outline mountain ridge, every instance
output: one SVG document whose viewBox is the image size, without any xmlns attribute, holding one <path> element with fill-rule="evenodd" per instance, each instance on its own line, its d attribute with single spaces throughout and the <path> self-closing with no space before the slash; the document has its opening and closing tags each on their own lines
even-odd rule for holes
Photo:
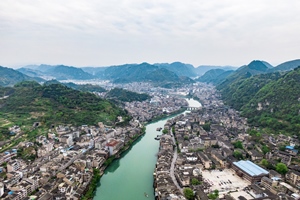
<svg viewBox="0 0 300 200">
<path fill-rule="evenodd" d="M 12 86 L 17 83 L 22 81 L 31 80 L 37 81 L 40 82 L 45 81 L 41 78 L 37 77 L 30 77 L 18 71 L 11 68 L 4 67 L 0 66 L 0 86 Z"/>
</svg>

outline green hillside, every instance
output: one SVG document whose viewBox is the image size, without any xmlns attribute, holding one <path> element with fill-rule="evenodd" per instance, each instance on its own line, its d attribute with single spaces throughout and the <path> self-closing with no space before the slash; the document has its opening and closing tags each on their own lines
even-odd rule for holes
<svg viewBox="0 0 300 200">
<path fill-rule="evenodd" d="M 194 80 L 196 81 L 210 83 L 214 84 L 218 84 L 224 81 L 230 74 L 234 73 L 234 71 L 232 70 L 214 69 L 208 70 L 205 74 L 200 77 Z"/>
<path fill-rule="evenodd" d="M 106 98 L 119 100 L 120 101 L 125 102 L 140 101 L 144 101 L 151 98 L 149 95 L 145 94 L 141 94 L 134 92 L 119 88 L 115 88 L 111 90 L 106 94 Z"/>
<path fill-rule="evenodd" d="M 228 76 L 228 77 L 224 78 L 226 79 L 220 83 L 217 87 L 223 94 L 229 92 L 227 91 L 231 86 L 233 84 L 237 84 L 244 79 L 248 78 L 252 76 L 260 74 L 267 73 L 268 70 L 272 69 L 270 64 L 266 63 L 268 62 L 255 60 L 246 65 L 239 68 Z"/>
<path fill-rule="evenodd" d="M 195 73 L 195 68 L 191 65 L 190 64 L 186 64 L 179 62 L 174 62 L 170 64 L 168 63 L 158 63 L 153 65 L 157 66 L 161 68 L 164 68 L 175 73 L 179 76 L 193 77 L 197 76 L 196 71 Z"/>
<path fill-rule="evenodd" d="M 80 125 L 85 124 L 90 125 L 94 125 L 100 122 L 112 125 L 114 124 L 118 116 L 122 116 L 126 119 L 125 111 L 122 110 L 110 102 L 102 99 L 91 93 L 75 90 L 60 84 L 40 85 L 35 82 L 23 82 L 16 85 L 12 88 L 0 88 L 0 94 L 9 94 L 8 98 L 0 99 L 0 127 L 3 126 L 18 124 L 19 125 L 32 125 L 32 123 L 37 121 L 42 122 L 42 124 L 48 127 L 52 124 L 65 124 Z"/>
<path fill-rule="evenodd" d="M 300 67 L 297 68 L 287 73 L 280 72 L 270 73 L 251 74 L 251 71 L 247 65 L 245 68 L 249 70 L 241 69 L 247 72 L 243 73 L 234 74 L 228 82 L 225 81 L 217 86 L 222 95 L 222 98 L 226 104 L 240 111 L 241 111 L 242 116 L 247 117 L 250 124 L 263 128 L 272 133 L 279 133 L 296 134 L 300 136 L 300 77 Z M 252 68 L 256 71 L 261 68 L 257 65 Z M 267 68 L 263 67 L 265 71 Z"/>
<path fill-rule="evenodd" d="M 282 132 L 298 134 L 300 137 L 300 70 L 300 66 L 294 70 L 284 75 L 280 79 L 271 81 L 260 89 L 258 92 L 254 93 L 252 98 L 247 104 L 243 106 L 241 110 L 243 115 L 248 117 L 250 123 L 267 128 L 277 132 Z"/>
<path fill-rule="evenodd" d="M 281 75 L 277 72 L 277 73 L 264 74 L 260 74 L 255 76 L 245 77 L 239 79 L 230 84 L 230 86 L 222 89 L 221 91 L 224 102 L 228 105 L 238 110 L 240 110 L 243 106 L 249 102 L 258 91 L 271 81 L 279 79 Z"/>
<path fill-rule="evenodd" d="M 51 80 L 46 82 L 45 81 L 44 85 L 57 84 L 65 85 L 66 86 L 73 89 L 85 92 L 97 92 L 101 93 L 102 92 L 106 92 L 106 90 L 102 87 L 97 85 L 87 84 L 76 84 L 72 82 L 66 83 L 62 83 L 56 80 Z"/>
<path fill-rule="evenodd" d="M 285 62 L 273 68 L 269 69 L 269 71 L 288 71 L 293 70 L 293 69 L 298 67 L 299 65 L 300 67 L 300 59 L 295 59 L 297 60 L 293 60 Z"/>
<path fill-rule="evenodd" d="M 143 82 L 151 82 L 157 86 L 172 85 L 178 85 L 187 84 L 195 81 L 187 77 L 182 77 L 178 76 L 175 72 L 168 70 L 168 69 L 146 63 L 140 64 L 128 64 L 120 66 L 115 66 L 109 67 L 105 70 L 103 75 L 106 79 L 111 80 L 115 83 L 120 83 Z"/>
</svg>

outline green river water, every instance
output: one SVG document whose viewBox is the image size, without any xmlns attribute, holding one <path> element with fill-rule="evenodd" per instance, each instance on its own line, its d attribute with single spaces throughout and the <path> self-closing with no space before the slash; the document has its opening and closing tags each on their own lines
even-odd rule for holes
<svg viewBox="0 0 300 200">
<path fill-rule="evenodd" d="M 105 171 L 101 179 L 95 195 L 94 200 L 141 200 L 145 199 L 154 200 L 153 175 L 157 158 L 156 156 L 159 149 L 159 141 L 154 139 L 156 136 L 161 134 L 161 132 L 156 131 L 156 128 L 163 127 L 166 121 L 171 118 L 178 115 L 174 115 L 160 120 L 147 125 L 146 128 L 146 133 L 138 139 L 130 149 L 122 155 L 122 158 L 115 160 Z M 190 106 L 197 107 L 201 106 L 200 103 L 192 99 L 187 99 Z M 149 196 L 145 197 L 145 192 Z"/>
</svg>

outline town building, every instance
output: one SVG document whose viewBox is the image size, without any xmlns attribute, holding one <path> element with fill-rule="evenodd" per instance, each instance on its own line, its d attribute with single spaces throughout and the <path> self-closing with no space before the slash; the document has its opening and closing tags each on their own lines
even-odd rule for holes
<svg viewBox="0 0 300 200">
<path fill-rule="evenodd" d="M 252 183 L 259 182 L 261 181 L 262 177 L 266 176 L 270 173 L 252 162 L 248 160 L 247 161 L 241 160 L 243 161 L 233 162 L 232 165 L 232 169 L 241 177 L 247 180 Z"/>
</svg>

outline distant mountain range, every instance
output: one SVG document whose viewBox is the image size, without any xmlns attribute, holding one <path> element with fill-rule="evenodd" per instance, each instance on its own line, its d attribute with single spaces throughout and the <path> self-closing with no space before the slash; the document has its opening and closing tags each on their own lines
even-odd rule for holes
<svg viewBox="0 0 300 200">
<path fill-rule="evenodd" d="M 200 77 L 194 80 L 196 81 L 210 83 L 216 84 L 220 83 L 224 80 L 231 74 L 235 71 L 231 70 L 229 70 L 227 71 L 223 69 L 212 69 L 208 71 L 205 74 Z"/>
<path fill-rule="evenodd" d="M 143 63 L 141 64 L 133 65 L 129 64 L 120 66 L 115 66 L 107 68 L 104 72 L 104 77 L 116 83 L 142 82 L 163 83 L 175 83 L 183 81 L 185 83 L 193 82 L 194 81 L 189 78 L 187 78 L 183 76 L 179 76 L 174 72 L 169 70 L 164 67 L 160 67 L 156 65 L 152 65 L 147 63 Z"/>
<path fill-rule="evenodd" d="M 29 80 L 33 80 L 39 82 L 44 81 L 44 80 L 38 77 L 31 77 L 24 74 L 13 69 L 0 66 L 0 86 L 12 86 L 19 82 Z"/>
<path fill-rule="evenodd" d="M 143 82 L 151 82 L 155 84 L 162 85 L 168 85 L 172 86 L 186 83 L 191 83 L 195 81 L 187 77 L 194 77 L 198 74 L 196 74 L 192 65 L 176 62 L 170 64 L 166 63 L 162 64 L 156 64 L 152 65 L 147 63 L 135 64 L 127 64 L 118 66 L 102 67 L 91 67 L 77 68 L 68 66 L 60 65 L 56 66 L 46 65 L 29 65 L 17 70 L 29 76 L 39 76 L 49 80 L 51 79 L 62 80 L 79 80 L 100 79 L 109 80 L 116 83 Z"/>
<path fill-rule="evenodd" d="M 26 80 L 35 80 L 41 82 L 54 79 L 59 80 L 89 80 L 94 79 L 109 80 L 115 83 L 146 82 L 150 82 L 157 86 L 168 87 L 180 86 L 183 84 L 193 83 L 194 82 L 193 78 L 202 74 L 202 77 L 196 79 L 196 81 L 206 82 L 216 84 L 221 83 L 224 87 L 242 77 L 244 78 L 263 73 L 269 73 L 278 71 L 282 72 L 291 70 L 300 64 L 300 59 L 283 63 L 275 67 L 264 61 L 260 61 L 256 60 L 237 69 L 231 66 L 207 66 L 203 65 L 196 68 L 189 64 L 185 64 L 180 62 L 168 63 L 161 63 L 151 64 L 147 63 L 135 64 L 126 64 L 117 66 L 101 67 L 86 67 L 78 68 L 70 66 L 60 65 L 48 65 L 44 64 L 40 65 L 28 65 L 17 70 L 1 67 L 3 71 L 0 76 L 0 85 L 4 86 L 9 85 L 13 85 L 18 82 Z"/>
<path fill-rule="evenodd" d="M 278 72 L 283 72 L 292 70 L 297 67 L 300 66 L 300 59 L 296 60 L 285 62 L 275 67 L 272 66 L 272 65 L 265 61 L 254 60 L 247 65 L 242 66 L 234 71 L 228 69 L 231 69 L 229 68 L 215 69 L 211 69 L 207 71 L 204 75 L 200 76 L 196 81 L 203 82 L 212 83 L 216 85 L 220 83 L 225 86 L 233 83 L 240 79 L 241 79 L 255 75 L 267 73 Z"/>
<path fill-rule="evenodd" d="M 176 73 L 177 76 L 195 77 L 197 76 L 196 70 L 193 66 L 193 65 L 181 63 L 182 62 L 175 62 L 170 64 L 168 63 L 158 63 L 153 65 L 157 66 L 161 68 L 164 68 L 175 73 Z"/>
<path fill-rule="evenodd" d="M 236 70 L 237 68 L 238 67 L 230 66 L 215 66 L 205 65 L 201 65 L 196 68 L 195 69 L 196 72 L 198 76 L 200 76 L 204 75 L 207 71 L 215 69 L 221 69 L 226 71 L 231 70 Z"/>
<path fill-rule="evenodd" d="M 288 61 L 281 64 L 280 64 L 272 69 L 273 68 L 269 69 L 270 72 L 283 71 L 289 71 L 294 69 L 295 67 L 300 66 L 300 59 L 295 59 L 297 60 Z"/>
<path fill-rule="evenodd" d="M 34 65 L 30 65 L 19 69 L 17 70 L 29 76 L 35 75 L 36 76 L 45 77 L 43 78 L 48 77 L 48 79 L 67 80 L 87 80 L 96 78 L 96 77 L 82 70 L 82 69 L 70 66 L 60 65 L 55 66 L 47 65 L 38 65 L 40 66 Z"/>
</svg>

